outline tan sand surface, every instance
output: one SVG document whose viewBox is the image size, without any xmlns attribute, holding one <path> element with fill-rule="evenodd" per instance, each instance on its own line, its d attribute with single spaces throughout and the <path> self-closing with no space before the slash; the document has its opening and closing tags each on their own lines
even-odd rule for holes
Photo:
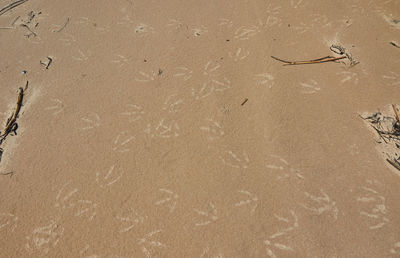
<svg viewBox="0 0 400 258">
<path fill-rule="evenodd" d="M 365 112 L 390 111 L 390 103 L 400 104 L 400 49 L 389 42 L 400 43 L 400 0 L 336 0 L 332 1 L 310 0 L 224 0 L 206 1 L 192 0 L 140 1 L 136 0 L 94 1 L 29 0 L 0 15 L 0 119 L 2 132 L 17 103 L 18 89 L 29 82 L 18 119 L 17 135 L 10 134 L 2 144 L 3 152 L 0 165 L 0 257 L 400 257 L 400 177 L 398 171 L 387 163 L 379 150 L 375 135 L 359 115 Z M 270 55 L 287 60 L 308 60 L 336 54 L 329 49 L 334 44 L 343 46 L 359 64 L 335 62 L 308 65 L 284 66 Z M 14 1 L 0 0 L 0 9 Z"/>
</svg>

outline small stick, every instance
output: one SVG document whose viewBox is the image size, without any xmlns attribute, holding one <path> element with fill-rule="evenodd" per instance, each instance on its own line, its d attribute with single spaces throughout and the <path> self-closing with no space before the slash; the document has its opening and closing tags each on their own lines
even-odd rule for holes
<svg viewBox="0 0 400 258">
<path fill-rule="evenodd" d="M 17 101 L 17 105 L 15 111 L 8 121 L 5 129 L 3 134 L 1 135 L 0 136 L 2 138 L 1 141 L 11 132 L 14 125 L 16 121 L 20 111 L 22 104 L 24 94 L 24 90 L 21 86 L 19 89 L 19 93 Z M 25 87 L 25 90 L 28 86 L 28 82 L 29 84 L 28 80 Z"/>
<path fill-rule="evenodd" d="M 4 7 L 0 10 L 0 16 L 5 13 L 14 8 L 24 3 L 29 0 L 19 0 L 17 1 L 16 1 Z"/>
<path fill-rule="evenodd" d="M 390 42 L 391 45 L 395 47 L 400 48 L 400 46 L 394 42 Z"/>
<path fill-rule="evenodd" d="M 242 102 L 241 106 L 243 106 L 248 100 L 248 98 L 247 98 Z"/>
<path fill-rule="evenodd" d="M 51 64 L 53 60 L 52 58 L 48 57 L 47 57 L 49 61 L 48 62 L 45 68 L 48 69 Z"/>
<path fill-rule="evenodd" d="M 400 117 L 396 107 L 393 103 L 392 106 L 392 107 L 395 113 L 397 119 L 397 123 L 398 121 L 400 124 Z"/>
<path fill-rule="evenodd" d="M 385 138 L 384 138 L 382 134 L 378 129 L 371 125 L 372 128 L 376 130 L 376 131 L 383 140 L 386 144 L 387 142 Z"/>
<path fill-rule="evenodd" d="M 316 59 L 304 61 L 289 61 L 283 60 L 279 58 L 272 56 L 270 57 L 276 60 L 285 63 L 284 65 L 296 65 L 309 64 L 313 64 L 329 62 L 340 60 L 346 58 L 347 58 L 347 56 L 343 56 L 339 57 L 328 56 Z"/>
</svg>

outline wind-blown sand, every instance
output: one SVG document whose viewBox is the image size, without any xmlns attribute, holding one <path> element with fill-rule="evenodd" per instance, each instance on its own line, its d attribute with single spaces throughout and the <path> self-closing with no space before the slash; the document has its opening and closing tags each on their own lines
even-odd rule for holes
<svg viewBox="0 0 400 258">
<path fill-rule="evenodd" d="M 0 164 L 0 257 L 345 257 L 395 257 L 400 255 L 400 176 L 378 151 L 376 137 L 359 115 L 400 104 L 400 49 L 389 42 L 400 43 L 400 1 L 316 1 L 299 0 L 275 1 L 150 1 L 121 0 L 113 1 L 64 1 L 30 0 L 0 16 L 0 112 L 1 131 L 15 108 L 19 88 L 29 81 L 18 122 L 17 135 L 9 134 L 1 146 L 4 151 Z M 329 49 L 333 43 L 343 46 L 359 64 L 351 67 L 347 63 L 333 62 L 312 65 L 284 66 L 270 55 L 287 60 L 308 60 L 335 54 Z M 10 0 L 0 0 L 0 8 L 9 4 Z"/>
</svg>

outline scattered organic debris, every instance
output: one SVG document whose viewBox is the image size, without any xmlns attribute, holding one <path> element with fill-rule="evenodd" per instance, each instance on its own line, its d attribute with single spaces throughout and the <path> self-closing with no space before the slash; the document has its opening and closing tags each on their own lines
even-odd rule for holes
<svg viewBox="0 0 400 258">
<path fill-rule="evenodd" d="M 345 48 L 339 45 L 332 45 L 330 48 L 331 51 L 341 56 L 337 57 L 333 56 L 326 56 L 321 58 L 309 60 L 301 61 L 289 61 L 278 58 L 274 56 L 270 57 L 278 61 L 285 63 L 284 65 L 297 65 L 312 64 L 316 64 L 330 62 L 335 62 L 344 59 L 348 59 L 350 62 L 350 66 L 354 66 L 360 62 L 355 61 L 352 56 L 351 54 L 346 52 Z"/>
<path fill-rule="evenodd" d="M 247 97 L 242 103 L 241 105 L 242 107 L 245 103 L 246 105 L 246 103 L 248 100 L 248 99 Z"/>
<path fill-rule="evenodd" d="M 394 116 L 386 116 L 379 112 L 361 118 L 369 123 L 371 127 L 375 130 L 379 137 L 378 143 L 384 145 L 383 152 L 386 156 L 385 158 L 387 162 L 400 171 L 400 116 L 398 111 L 396 105 L 392 104 L 392 107 L 394 112 Z"/>
<path fill-rule="evenodd" d="M 21 19 L 21 24 L 18 25 L 25 28 L 29 31 L 29 33 L 24 35 L 25 36 L 28 38 L 29 38 L 32 36 L 36 37 L 37 35 L 37 34 L 34 30 L 38 27 L 39 23 L 40 22 L 36 22 L 35 17 L 36 17 L 42 13 L 40 11 L 36 13 L 34 11 L 30 11 L 25 19 Z"/>
<path fill-rule="evenodd" d="M 5 13 L 18 6 L 28 1 L 29 0 L 19 0 L 17 1 L 16 1 L 4 7 L 0 10 L 0 16 Z"/>
<path fill-rule="evenodd" d="M 68 24 L 70 20 L 69 16 L 67 19 L 67 20 L 63 26 L 57 30 L 52 30 L 52 32 L 61 32 Z"/>
</svg>

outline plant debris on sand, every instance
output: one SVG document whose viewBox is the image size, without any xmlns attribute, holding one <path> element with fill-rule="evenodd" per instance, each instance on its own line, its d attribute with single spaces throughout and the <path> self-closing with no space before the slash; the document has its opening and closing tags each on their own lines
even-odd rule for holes
<svg viewBox="0 0 400 258">
<path fill-rule="evenodd" d="M 384 150 L 383 152 L 386 157 L 386 161 L 394 167 L 400 171 L 400 118 L 396 106 L 392 105 L 394 116 L 386 116 L 379 112 L 374 113 L 365 117 L 361 116 L 364 120 L 368 122 L 378 135 L 378 143 L 383 144 Z"/>
<path fill-rule="evenodd" d="M 19 92 L 16 107 L 14 111 L 10 117 L 8 119 L 5 128 L 2 133 L 1 131 L 0 134 L 0 147 L 4 141 L 5 141 L 7 136 L 12 133 L 15 135 L 17 135 L 18 124 L 17 121 L 23 103 L 24 91 L 28 88 L 28 84 L 29 82 L 27 80 L 26 84 L 25 89 L 21 87 L 19 88 Z M 1 162 L 1 158 L 4 151 L 1 147 L 0 149 L 0 160 Z"/>
</svg>

